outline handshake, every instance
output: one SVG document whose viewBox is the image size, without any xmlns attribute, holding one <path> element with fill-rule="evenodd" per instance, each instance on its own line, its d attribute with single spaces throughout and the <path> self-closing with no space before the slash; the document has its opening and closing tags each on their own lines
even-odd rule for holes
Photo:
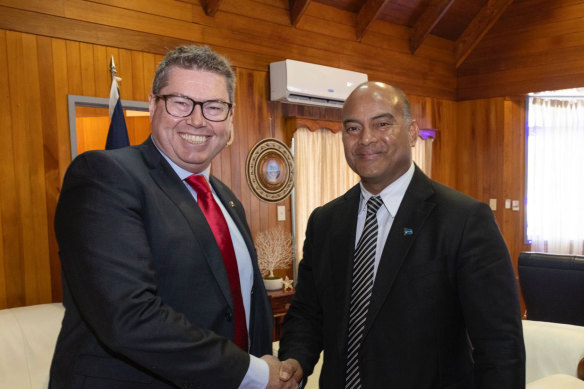
<svg viewBox="0 0 584 389">
<path fill-rule="evenodd" d="M 281 361 L 273 355 L 265 355 L 260 358 L 267 362 L 269 369 L 269 380 L 266 389 L 278 389 L 282 388 L 287 389 L 298 389 L 298 384 L 302 378 L 303 372 L 301 367 L 298 361 L 294 359 L 288 359 L 284 361 Z"/>
</svg>

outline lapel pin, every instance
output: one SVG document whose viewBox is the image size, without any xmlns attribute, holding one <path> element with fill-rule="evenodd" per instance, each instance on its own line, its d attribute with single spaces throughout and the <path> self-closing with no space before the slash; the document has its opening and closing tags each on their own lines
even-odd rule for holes
<svg viewBox="0 0 584 389">
<path fill-rule="evenodd" d="M 413 230 L 410 228 L 404 228 L 403 230 L 403 234 L 404 236 L 408 236 L 413 235 Z"/>
<path fill-rule="evenodd" d="M 232 208 L 235 207 L 235 203 L 233 201 L 229 201 L 229 204 Z"/>
</svg>

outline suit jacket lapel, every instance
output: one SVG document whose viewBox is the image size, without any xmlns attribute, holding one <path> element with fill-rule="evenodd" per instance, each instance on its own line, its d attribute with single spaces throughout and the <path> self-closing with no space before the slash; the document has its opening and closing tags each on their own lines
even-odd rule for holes
<svg viewBox="0 0 584 389">
<path fill-rule="evenodd" d="M 245 219 L 242 219 L 244 211 L 241 207 L 241 203 L 236 199 L 231 191 L 226 188 L 224 184 L 217 180 L 214 176 L 210 176 L 210 182 L 218 196 L 240 232 L 244 240 L 249 251 L 254 272 L 254 284 L 258 278 L 261 279 L 261 275 L 257 263 L 257 258 L 255 248 L 249 228 Z"/>
<path fill-rule="evenodd" d="M 421 230 L 426 219 L 435 204 L 426 200 L 434 193 L 430 182 L 420 169 L 416 166 L 413 178 L 404 196 L 394 220 L 383 250 L 374 284 L 372 297 L 365 329 L 365 334 L 367 333 L 391 290 L 391 289 L 410 248 L 416 239 L 416 233 Z"/>
<path fill-rule="evenodd" d="M 330 242 L 332 246 L 330 251 L 332 255 L 331 263 L 332 267 L 333 287 L 336 307 L 333 311 L 341 313 L 338 337 L 343 340 L 337 343 L 339 356 L 344 355 L 346 344 L 345 340 L 347 335 L 350 303 L 350 296 L 355 244 L 357 218 L 361 192 L 359 183 L 352 188 L 343 196 L 344 202 L 339 205 L 340 211 L 335 214 L 339 215 L 340 220 L 331 221 L 331 225 L 336 226 L 333 230 L 334 234 Z"/>
<path fill-rule="evenodd" d="M 232 307 L 232 301 L 230 288 L 222 257 L 212 232 L 208 224 L 204 215 L 198 206 L 190 193 L 178 176 L 156 148 L 150 138 L 142 144 L 144 157 L 151 169 L 150 174 L 159 187 L 176 205 L 184 215 L 193 233 L 193 240 L 197 242 L 201 248 L 200 252 L 207 262 L 223 293 L 227 303 Z"/>
</svg>

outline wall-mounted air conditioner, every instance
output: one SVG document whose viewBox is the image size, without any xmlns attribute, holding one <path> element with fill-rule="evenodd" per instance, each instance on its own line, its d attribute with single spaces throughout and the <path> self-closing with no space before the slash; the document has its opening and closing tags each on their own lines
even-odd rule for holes
<svg viewBox="0 0 584 389">
<path fill-rule="evenodd" d="M 300 104 L 338 107 L 342 107 L 343 103 L 356 86 L 368 80 L 367 74 L 341 69 L 292 60 L 285 60 L 270 64 L 271 100 Z"/>
</svg>

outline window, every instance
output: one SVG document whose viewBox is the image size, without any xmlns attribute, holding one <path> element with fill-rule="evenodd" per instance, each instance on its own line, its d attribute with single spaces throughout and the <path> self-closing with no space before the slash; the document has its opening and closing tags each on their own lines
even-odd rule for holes
<svg viewBox="0 0 584 389">
<path fill-rule="evenodd" d="M 568 254 L 583 254 L 584 250 L 584 116 L 584 87 L 576 90 L 568 90 L 529 95 L 528 100 L 527 165 L 527 187 L 526 200 L 527 238 L 530 242 L 534 251 Z"/>
<path fill-rule="evenodd" d="M 104 149 L 110 122 L 108 107 L 109 107 L 109 99 L 85 96 L 68 95 L 69 127 L 70 131 L 71 151 L 71 158 L 73 159 L 79 154 L 87 150 L 98 149 Z M 146 140 L 150 133 L 150 125 L 148 107 L 148 102 L 122 100 L 122 105 L 125 111 L 125 118 L 131 145 L 138 144 Z"/>
</svg>

